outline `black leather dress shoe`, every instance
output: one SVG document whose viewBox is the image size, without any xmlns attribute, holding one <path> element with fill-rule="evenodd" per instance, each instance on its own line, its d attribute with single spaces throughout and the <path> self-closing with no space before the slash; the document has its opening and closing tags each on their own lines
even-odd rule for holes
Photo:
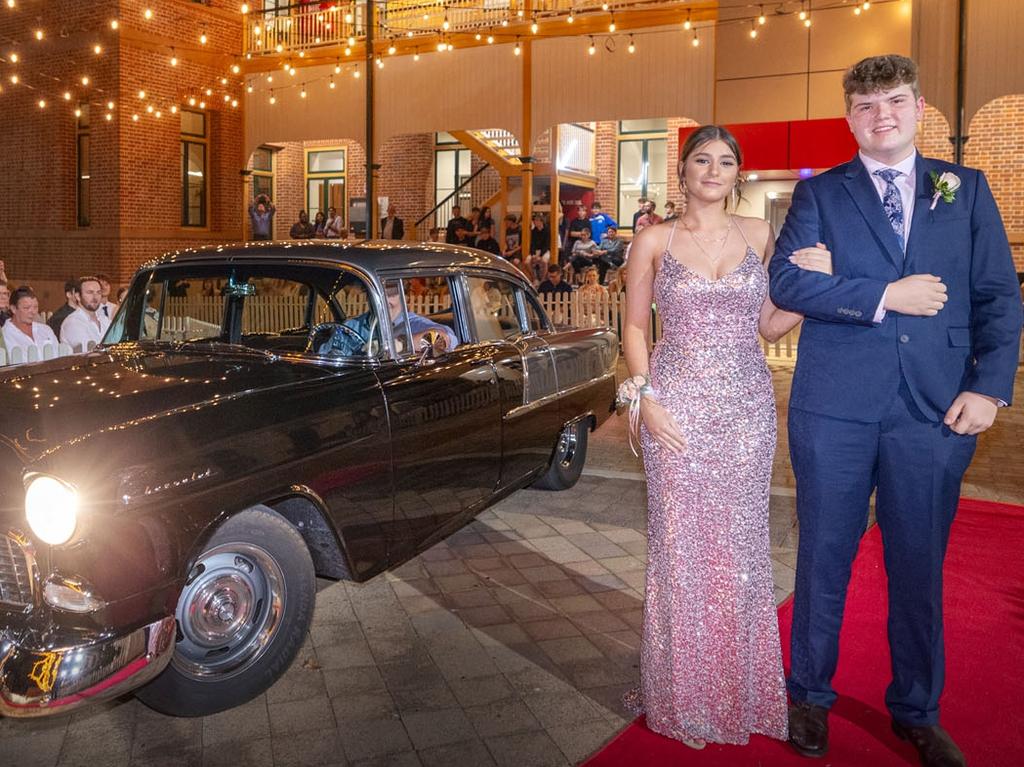
<svg viewBox="0 0 1024 767">
<path fill-rule="evenodd" d="M 899 723 L 894 720 L 892 724 L 893 731 L 898 737 L 911 743 L 918 752 L 922 767 L 966 767 L 966 761 L 964 755 L 946 731 L 940 726 L 912 726 Z"/>
<path fill-rule="evenodd" d="M 828 749 L 828 709 L 805 702 L 791 704 L 788 711 L 789 729 L 789 743 L 797 752 L 804 756 L 817 758 L 825 755 Z"/>
</svg>

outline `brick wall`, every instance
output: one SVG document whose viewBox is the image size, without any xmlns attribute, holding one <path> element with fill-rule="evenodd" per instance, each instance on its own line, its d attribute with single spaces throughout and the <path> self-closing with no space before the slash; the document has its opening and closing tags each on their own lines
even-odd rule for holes
<svg viewBox="0 0 1024 767">
<path fill-rule="evenodd" d="M 983 170 L 991 187 L 1010 238 L 1017 270 L 1024 271 L 1024 94 L 1000 97 L 982 107 L 971 120 L 968 132 L 970 138 L 965 147 L 964 164 Z"/>
</svg>

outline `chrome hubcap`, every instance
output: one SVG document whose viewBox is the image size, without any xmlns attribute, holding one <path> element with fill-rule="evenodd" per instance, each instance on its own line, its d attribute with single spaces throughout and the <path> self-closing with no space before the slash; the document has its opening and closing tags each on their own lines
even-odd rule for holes
<svg viewBox="0 0 1024 767">
<path fill-rule="evenodd" d="M 285 598 L 284 577 L 279 565 L 265 549 L 248 544 L 235 543 L 219 546 L 206 553 L 193 569 L 177 605 L 178 640 L 172 663 L 182 672 L 197 678 L 223 677 L 238 674 L 255 663 L 273 638 L 279 626 Z"/>
<path fill-rule="evenodd" d="M 557 448 L 559 464 L 564 468 L 568 468 L 573 462 L 576 452 L 578 439 L 577 432 L 577 426 L 574 424 L 565 428 L 560 435 Z"/>
</svg>

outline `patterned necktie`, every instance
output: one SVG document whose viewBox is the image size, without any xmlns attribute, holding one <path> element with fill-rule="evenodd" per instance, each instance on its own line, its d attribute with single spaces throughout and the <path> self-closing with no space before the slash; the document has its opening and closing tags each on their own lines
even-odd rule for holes
<svg viewBox="0 0 1024 767">
<path fill-rule="evenodd" d="M 880 177 L 886 184 L 882 199 L 883 207 L 899 243 L 901 251 L 905 251 L 904 226 L 904 213 L 901 195 L 894 182 L 896 177 L 903 175 L 900 171 L 889 168 L 874 171 L 874 175 Z"/>
</svg>

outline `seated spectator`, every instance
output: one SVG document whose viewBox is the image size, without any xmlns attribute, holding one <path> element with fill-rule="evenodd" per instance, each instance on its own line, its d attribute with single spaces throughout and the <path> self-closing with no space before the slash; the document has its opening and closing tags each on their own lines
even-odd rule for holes
<svg viewBox="0 0 1024 767">
<path fill-rule="evenodd" d="M 498 242 L 492 237 L 490 227 L 485 225 L 480 228 L 479 235 L 476 242 L 476 248 L 493 254 L 497 256 L 502 254 Z"/>
<path fill-rule="evenodd" d="M 10 308 L 10 290 L 5 280 L 0 282 L 0 328 L 9 320 L 11 315 Z"/>
<path fill-rule="evenodd" d="M 85 276 L 78 280 L 76 288 L 76 297 L 79 305 L 77 309 L 66 318 L 61 326 L 60 341 L 71 345 L 75 352 L 87 352 L 89 343 L 99 344 L 111 322 L 99 312 L 101 300 L 101 287 L 98 279 L 93 276 Z"/>
<path fill-rule="evenodd" d="M 300 209 L 298 221 L 292 225 L 289 235 L 291 239 L 309 239 L 313 237 L 314 233 L 314 228 L 310 223 L 307 211 Z"/>
<path fill-rule="evenodd" d="M 38 300 L 31 288 L 23 286 L 12 292 L 10 302 L 12 315 L 10 320 L 4 324 L 2 332 L 8 354 L 16 348 L 21 348 L 26 350 L 33 345 L 42 352 L 44 345 L 49 344 L 53 347 L 55 352 L 59 342 L 52 330 L 44 323 L 38 321 Z"/>
<path fill-rule="evenodd" d="M 64 320 L 78 308 L 78 304 L 76 294 L 77 281 L 74 279 L 69 279 L 64 283 L 65 299 L 65 304 L 55 311 L 48 321 L 49 326 L 55 335 L 59 338 L 61 326 Z"/>
<path fill-rule="evenodd" d="M 572 293 L 572 286 L 567 282 L 562 279 L 562 268 L 556 264 L 550 264 L 547 269 L 547 279 L 539 284 L 538 293 L 545 294 Z"/>
<path fill-rule="evenodd" d="M 668 201 L 665 205 L 665 212 L 664 221 L 668 221 L 676 219 L 678 216 L 674 202 Z"/>
<path fill-rule="evenodd" d="M 603 212 L 600 202 L 594 201 L 591 206 L 591 215 L 589 220 L 591 231 L 591 237 L 596 242 L 600 242 L 606 230 L 612 226 L 617 227 L 617 222 L 610 216 Z"/>
<path fill-rule="evenodd" d="M 581 237 L 575 241 L 570 259 L 570 264 L 573 270 L 576 275 L 582 274 L 583 270 L 591 266 L 596 265 L 598 261 L 597 244 L 591 239 L 591 235 L 589 227 L 584 227 L 581 231 Z"/>
<path fill-rule="evenodd" d="M 468 220 L 461 215 L 461 207 L 457 205 L 452 207 L 452 216 L 447 225 L 445 242 L 450 244 L 467 245 L 473 241 L 472 232 L 472 226 Z"/>
<path fill-rule="evenodd" d="M 596 251 L 598 258 L 597 266 L 599 273 L 599 284 L 606 284 L 606 275 L 610 269 L 619 269 L 625 261 L 625 244 L 618 236 L 617 226 L 610 226 L 605 233 Z"/>
<path fill-rule="evenodd" d="M 600 284 L 598 269 L 593 266 L 589 266 L 583 272 L 583 285 L 578 289 L 577 293 L 581 301 L 594 302 L 607 298 L 608 294 L 607 288 Z"/>
<path fill-rule="evenodd" d="M 505 258 L 514 263 L 519 262 L 522 258 L 522 232 L 521 227 L 517 218 L 514 214 L 508 214 L 505 219 L 506 224 L 505 229 L 505 247 L 501 254 Z"/>
</svg>

